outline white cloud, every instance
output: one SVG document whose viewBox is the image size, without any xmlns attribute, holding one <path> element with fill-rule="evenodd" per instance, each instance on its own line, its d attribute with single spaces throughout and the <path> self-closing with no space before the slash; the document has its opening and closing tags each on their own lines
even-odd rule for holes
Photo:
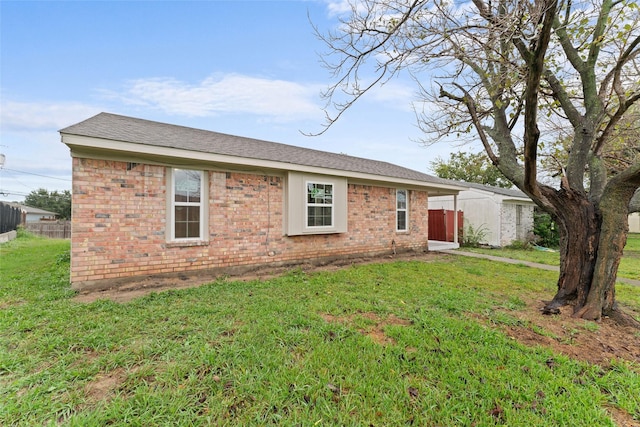
<svg viewBox="0 0 640 427">
<path fill-rule="evenodd" d="M 100 112 L 99 108 L 77 102 L 59 103 L 35 102 L 21 102 L 8 100 L 2 102 L 0 110 L 0 121 L 3 131 L 8 130 L 59 129 L 70 125 Z"/>
<path fill-rule="evenodd" d="M 95 112 L 82 109 L 68 109 L 38 104 L 14 103 L 3 103 L 3 119 L 0 150 L 6 157 L 4 168 L 0 169 L 0 189 L 9 194 L 0 197 L 0 200 L 20 200 L 28 193 L 39 188 L 66 190 L 71 188 L 71 160 L 68 147 L 61 143 L 57 130 L 82 120 Z M 5 109 L 9 104 L 12 108 L 9 115 Z M 46 112 L 51 114 L 47 119 Z"/>
<path fill-rule="evenodd" d="M 380 103 L 384 103 L 386 106 L 406 111 L 413 111 L 412 104 L 416 96 L 414 87 L 413 86 L 396 81 L 387 81 L 387 82 L 371 90 L 370 94 L 372 99 Z"/>
<path fill-rule="evenodd" d="M 327 0 L 326 3 L 328 12 L 330 17 L 339 16 L 351 12 L 352 7 L 351 3 L 347 0 L 340 0 L 336 1 L 332 0 Z"/>
<path fill-rule="evenodd" d="M 170 114 L 200 117 L 222 114 L 250 114 L 262 116 L 274 121 L 283 122 L 308 118 L 318 118 L 321 114 L 321 107 L 316 104 L 323 85 L 307 85 L 281 80 L 273 80 L 236 74 L 210 76 L 197 84 L 192 84 L 173 78 L 161 78 L 139 79 L 130 82 L 124 93 L 104 92 L 108 97 L 119 99 L 127 104 L 154 108 Z"/>
</svg>

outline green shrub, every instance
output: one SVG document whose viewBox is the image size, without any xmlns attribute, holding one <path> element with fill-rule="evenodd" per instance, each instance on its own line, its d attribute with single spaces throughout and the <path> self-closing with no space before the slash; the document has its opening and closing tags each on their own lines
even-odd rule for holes
<svg viewBox="0 0 640 427">
<path fill-rule="evenodd" d="M 536 210 L 534 213 L 534 233 L 537 238 L 537 243 L 538 245 L 550 248 L 559 248 L 559 232 L 557 226 L 549 214 L 547 213 Z"/>
<path fill-rule="evenodd" d="M 487 230 L 485 226 L 483 225 L 475 229 L 471 224 L 467 224 L 464 229 L 461 246 L 466 247 L 477 247 L 486 240 Z"/>
<path fill-rule="evenodd" d="M 16 230 L 17 234 L 17 238 L 30 238 L 34 236 L 33 234 L 25 229 L 23 225 L 19 225 Z"/>
</svg>

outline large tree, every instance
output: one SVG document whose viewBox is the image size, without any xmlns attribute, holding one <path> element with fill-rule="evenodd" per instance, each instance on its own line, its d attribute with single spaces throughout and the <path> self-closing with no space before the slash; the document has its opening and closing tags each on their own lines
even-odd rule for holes
<svg viewBox="0 0 640 427">
<path fill-rule="evenodd" d="M 61 192 L 56 190 L 51 192 L 43 188 L 38 188 L 40 189 L 31 191 L 25 198 L 24 204 L 29 206 L 46 210 L 57 213 L 61 219 L 71 219 L 71 193 L 68 189 Z"/>
<path fill-rule="evenodd" d="M 550 314 L 569 303 L 578 317 L 597 320 L 605 315 L 632 322 L 619 311 L 615 302 L 615 281 L 628 230 L 627 213 L 640 209 L 640 161 L 615 148 L 624 127 L 635 121 L 629 118 L 640 97 L 640 13 L 634 0 L 604 0 L 582 1 L 560 0 L 476 0 L 457 2 L 449 0 L 364 0 L 352 3 L 351 11 L 335 31 L 320 35 L 330 48 L 324 59 L 335 75 L 335 83 L 328 88 L 328 127 L 359 98 L 402 71 L 409 71 L 418 85 L 423 110 L 416 110 L 421 127 L 436 139 L 466 132 L 480 140 L 491 162 L 510 180 L 554 218 L 560 229 L 560 270 L 555 297 L 544 308 Z M 539 166 L 551 158 L 561 173 L 555 180 Z M 607 168 L 607 152 L 623 155 L 615 168 Z M 637 134 L 630 144 L 632 150 L 640 145 Z"/>
<path fill-rule="evenodd" d="M 447 160 L 438 157 L 430 163 L 431 168 L 437 176 L 442 178 L 506 188 L 512 187 L 512 183 L 504 177 L 500 171 L 491 163 L 485 153 L 452 152 Z"/>
</svg>

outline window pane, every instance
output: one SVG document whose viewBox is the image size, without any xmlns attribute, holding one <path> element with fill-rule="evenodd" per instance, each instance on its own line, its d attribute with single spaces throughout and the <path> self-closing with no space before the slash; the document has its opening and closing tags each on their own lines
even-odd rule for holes
<svg viewBox="0 0 640 427">
<path fill-rule="evenodd" d="M 312 204 L 332 204 L 333 189 L 333 185 L 327 184 L 307 183 L 307 203 Z"/>
<path fill-rule="evenodd" d="M 307 226 L 312 227 L 317 225 L 316 222 L 316 213 L 317 207 L 309 207 L 307 208 L 308 212 L 308 217 Z"/>
<path fill-rule="evenodd" d="M 188 208 L 184 206 L 176 206 L 175 209 L 175 221 L 178 222 L 186 222 L 187 220 L 187 216 Z"/>
<path fill-rule="evenodd" d="M 398 190 L 397 193 L 397 209 L 406 209 L 407 205 L 407 198 L 406 191 L 404 190 Z"/>
<path fill-rule="evenodd" d="M 320 226 L 332 226 L 332 207 L 318 206 L 308 206 L 308 217 L 307 226 L 311 227 Z"/>
<path fill-rule="evenodd" d="M 175 225 L 175 238 L 186 238 L 187 236 L 187 223 L 185 222 L 176 222 Z"/>
<path fill-rule="evenodd" d="M 174 189 L 176 202 L 187 202 L 196 203 L 200 202 L 201 176 L 200 172 L 198 171 L 174 169 L 174 179 L 175 185 Z"/>
<path fill-rule="evenodd" d="M 185 237 L 192 238 L 196 238 L 200 237 L 199 223 L 198 223 L 191 222 L 187 223 L 187 236 Z"/>
<path fill-rule="evenodd" d="M 316 203 L 316 199 L 319 194 L 320 194 L 320 189 L 317 188 L 317 184 L 316 184 L 311 183 L 307 184 L 307 203 Z"/>
<path fill-rule="evenodd" d="M 184 206 L 175 207 L 175 238 L 195 238 L 200 237 L 200 208 L 196 206 L 192 206 L 188 207 Z"/>
<path fill-rule="evenodd" d="M 187 194 L 184 192 L 180 192 L 176 191 L 175 194 L 175 202 L 187 202 Z"/>
<path fill-rule="evenodd" d="M 188 211 L 187 217 L 187 221 L 190 222 L 194 222 L 199 223 L 200 217 L 200 208 L 195 206 L 192 206 L 187 208 L 187 213 Z"/>
<path fill-rule="evenodd" d="M 406 211 L 398 211 L 397 214 L 397 229 L 400 230 L 405 230 L 407 229 L 406 218 Z"/>
<path fill-rule="evenodd" d="M 332 204 L 333 200 L 333 185 L 324 185 L 325 194 L 324 195 L 324 203 L 327 204 Z"/>
<path fill-rule="evenodd" d="M 332 194 L 328 193 L 329 194 L 325 194 L 324 201 L 325 204 L 332 204 L 333 202 L 332 198 Z"/>
</svg>

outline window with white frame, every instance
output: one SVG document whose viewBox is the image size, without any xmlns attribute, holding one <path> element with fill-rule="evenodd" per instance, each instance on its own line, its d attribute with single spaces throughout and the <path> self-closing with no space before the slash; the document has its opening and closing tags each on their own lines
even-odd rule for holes
<svg viewBox="0 0 640 427">
<path fill-rule="evenodd" d="M 285 233 L 290 236 L 301 235 L 342 233 L 347 232 L 348 225 L 347 216 L 347 200 L 348 186 L 346 177 L 331 176 L 290 171 L 287 176 L 286 189 L 286 214 L 284 224 Z"/>
<path fill-rule="evenodd" d="M 407 190 L 401 189 L 397 189 L 396 192 L 396 231 L 408 231 L 408 220 L 407 209 L 408 205 L 407 200 Z"/>
<path fill-rule="evenodd" d="M 205 176 L 203 171 L 183 169 L 171 169 L 171 218 L 170 225 L 171 229 L 170 240 L 204 240 L 204 225 L 206 220 L 205 211 L 206 202 L 205 191 Z"/>
<path fill-rule="evenodd" d="M 307 182 L 306 209 L 307 216 L 306 219 L 307 227 L 329 227 L 333 226 L 333 184 L 312 182 Z"/>
</svg>

